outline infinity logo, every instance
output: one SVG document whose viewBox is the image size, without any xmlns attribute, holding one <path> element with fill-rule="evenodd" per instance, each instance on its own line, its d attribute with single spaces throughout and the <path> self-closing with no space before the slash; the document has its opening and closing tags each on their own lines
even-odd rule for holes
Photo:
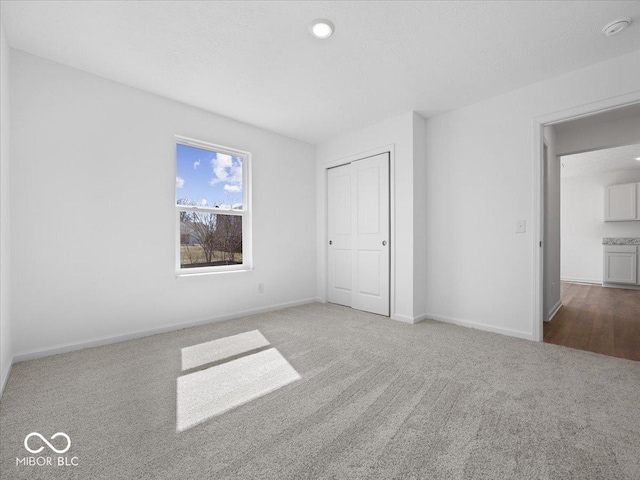
<svg viewBox="0 0 640 480">
<path fill-rule="evenodd" d="M 58 432 L 51 436 L 51 441 L 58 437 L 62 437 L 66 438 L 67 442 L 67 447 L 61 450 L 56 449 L 53 445 L 38 432 L 32 432 L 25 437 L 24 441 L 24 445 L 26 449 L 31 453 L 36 454 L 41 452 L 44 448 L 44 445 L 35 450 L 30 448 L 28 444 L 29 439 L 34 436 L 38 437 L 53 451 L 58 454 L 62 454 L 67 452 L 70 449 L 71 443 L 70 437 L 66 434 L 62 432 Z"/>
</svg>

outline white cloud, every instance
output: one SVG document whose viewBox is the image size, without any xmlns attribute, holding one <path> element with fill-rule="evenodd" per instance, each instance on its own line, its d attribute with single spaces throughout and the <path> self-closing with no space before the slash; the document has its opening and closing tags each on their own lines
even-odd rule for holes
<svg viewBox="0 0 640 480">
<path fill-rule="evenodd" d="M 235 185 L 225 184 L 224 186 L 224 190 L 227 192 L 233 192 L 235 193 L 240 192 L 242 191 L 242 187 L 239 185 Z"/>
<path fill-rule="evenodd" d="M 231 168 L 233 164 L 232 157 L 228 155 L 220 153 L 216 153 L 216 158 L 211 160 L 212 167 L 215 177 L 212 181 L 212 184 L 216 179 L 215 183 L 226 181 L 229 176 L 229 172 L 227 170 Z"/>
<path fill-rule="evenodd" d="M 214 176 L 209 183 L 213 186 L 220 182 L 238 185 L 242 183 L 242 164 L 236 159 L 234 162 L 234 158 L 230 155 L 220 153 L 216 153 L 216 158 L 211 160 L 211 164 Z"/>
<path fill-rule="evenodd" d="M 179 177 L 176 177 L 176 184 L 177 188 L 181 188 L 183 187 L 185 182 L 183 178 Z"/>
<path fill-rule="evenodd" d="M 231 172 L 232 174 L 231 176 L 233 181 L 237 183 L 241 183 L 242 181 L 242 167 L 241 165 L 237 165 L 233 167 Z"/>
<path fill-rule="evenodd" d="M 206 206 L 208 203 L 206 199 L 202 199 L 200 202 L 201 207 L 202 206 Z"/>
<path fill-rule="evenodd" d="M 196 169 L 200 166 L 200 160 L 198 160 L 193 163 L 193 168 Z"/>
</svg>

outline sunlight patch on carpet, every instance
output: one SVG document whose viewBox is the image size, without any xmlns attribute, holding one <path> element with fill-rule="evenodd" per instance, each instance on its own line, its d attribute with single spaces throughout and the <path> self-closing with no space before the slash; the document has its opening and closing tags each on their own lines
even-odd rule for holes
<svg viewBox="0 0 640 480">
<path fill-rule="evenodd" d="M 259 348 L 270 345 L 269 341 L 257 330 L 247 332 L 192 346 L 186 347 L 182 349 L 182 371 L 187 370 L 201 366 L 206 364 L 215 362 Z"/>
<path fill-rule="evenodd" d="M 177 381 L 177 430 L 182 431 L 278 389 L 301 378 L 296 371 L 276 349 L 272 348 L 219 365 L 179 377 Z"/>
</svg>

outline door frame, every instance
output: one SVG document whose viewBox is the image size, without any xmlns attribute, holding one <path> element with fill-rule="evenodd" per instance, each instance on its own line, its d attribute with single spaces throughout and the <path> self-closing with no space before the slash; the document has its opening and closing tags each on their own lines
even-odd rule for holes
<svg viewBox="0 0 640 480">
<path fill-rule="evenodd" d="M 543 127 L 567 121 L 589 116 L 615 109 L 640 103 L 640 90 L 630 93 L 536 117 L 533 120 L 533 145 L 532 166 L 534 171 L 533 200 L 533 207 L 534 229 L 532 237 L 534 254 L 533 259 L 534 263 L 533 268 L 534 275 L 532 292 L 533 296 L 533 341 L 543 342 L 544 294 L 544 245 L 540 245 L 544 238 L 544 201 L 544 173 L 543 169 L 544 139 Z"/>
<path fill-rule="evenodd" d="M 548 188 L 549 162 L 549 146 L 546 139 L 544 137 L 544 126 L 542 140 L 543 142 L 542 149 L 542 209 L 541 213 L 542 219 L 542 229 L 541 233 L 542 243 L 541 252 L 543 269 L 547 262 L 547 243 L 549 238 L 548 231 L 549 230 L 547 210 L 548 210 L 548 197 L 549 192 Z M 542 308 L 543 321 L 547 320 L 548 313 L 545 302 L 547 295 L 546 287 L 544 284 L 544 269 L 543 271 Z"/>
<path fill-rule="evenodd" d="M 390 289 L 389 295 L 390 305 L 390 318 L 397 320 L 395 312 L 396 258 L 395 209 L 395 144 L 390 144 L 334 160 L 327 161 L 320 164 L 320 183 L 318 187 L 319 203 L 322 207 L 318 221 L 319 237 L 322 242 L 319 258 L 318 271 L 320 275 L 319 282 L 319 301 L 327 303 L 328 261 L 328 169 L 348 164 L 353 162 L 385 153 L 389 153 L 389 193 L 390 207 L 389 211 L 390 227 L 390 267 L 389 271 Z"/>
</svg>

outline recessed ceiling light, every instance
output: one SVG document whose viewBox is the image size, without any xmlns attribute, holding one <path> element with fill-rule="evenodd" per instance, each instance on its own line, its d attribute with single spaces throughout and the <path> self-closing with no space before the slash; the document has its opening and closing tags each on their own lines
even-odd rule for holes
<svg viewBox="0 0 640 480">
<path fill-rule="evenodd" d="M 633 160 L 640 161 L 640 157 L 635 157 L 637 158 L 633 158 L 635 159 Z"/>
<path fill-rule="evenodd" d="M 607 36 L 615 35 L 623 30 L 631 24 L 631 18 L 623 18 L 612 21 L 603 28 L 603 33 Z"/>
<path fill-rule="evenodd" d="M 316 38 L 321 39 L 325 39 L 331 36 L 334 30 L 334 26 L 333 23 L 326 19 L 317 19 L 310 24 L 309 29 L 312 35 Z"/>
</svg>

